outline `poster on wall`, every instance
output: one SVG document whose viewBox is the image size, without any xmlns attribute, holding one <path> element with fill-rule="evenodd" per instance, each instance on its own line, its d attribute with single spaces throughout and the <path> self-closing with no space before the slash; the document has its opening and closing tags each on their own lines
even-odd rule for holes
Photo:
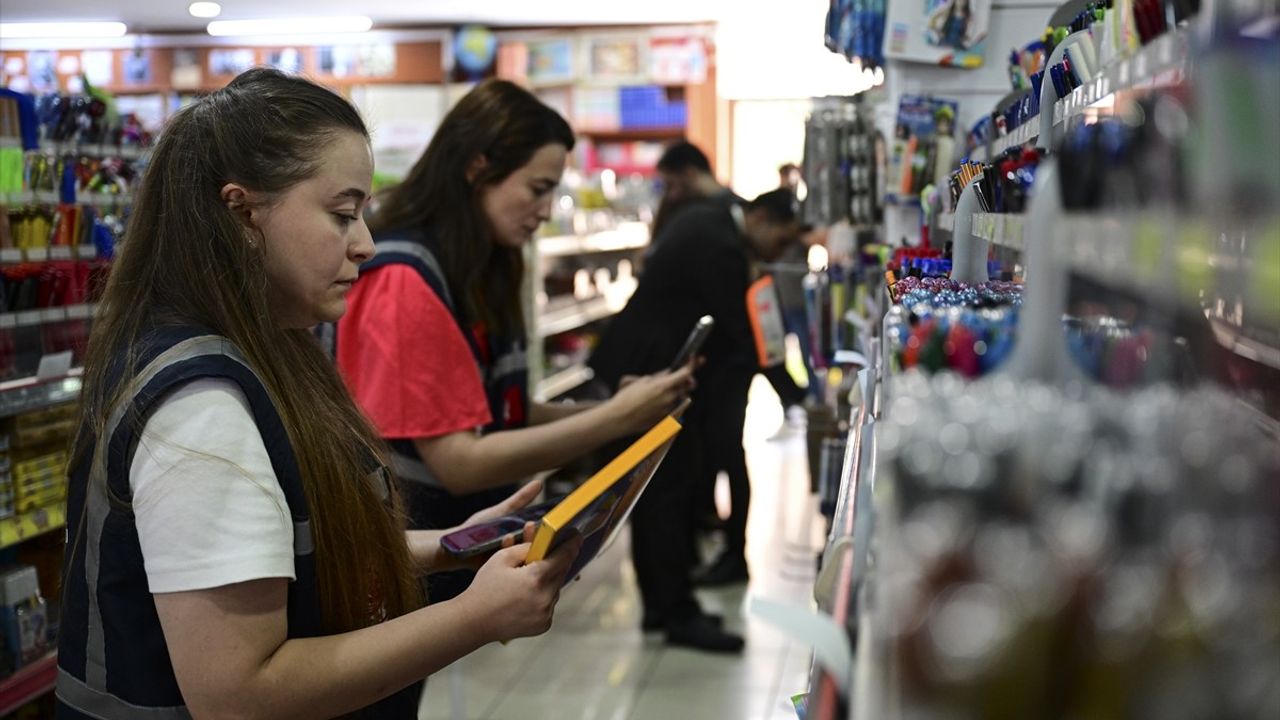
<svg viewBox="0 0 1280 720">
<path fill-rule="evenodd" d="M 57 91 L 56 58 L 56 52 L 43 50 L 28 51 L 27 58 L 27 64 L 30 87 L 35 93 L 45 93 Z"/>
<path fill-rule="evenodd" d="M 198 53 L 195 49 L 187 48 L 178 48 L 173 51 L 173 62 L 170 81 L 172 86 L 177 89 L 191 89 L 198 88 L 202 82 L 202 72 Z"/>
<path fill-rule="evenodd" d="M 587 38 L 584 45 L 587 80 L 617 84 L 636 84 L 648 82 L 647 39 L 638 36 L 603 37 Z"/>
<path fill-rule="evenodd" d="M 655 37 L 650 40 L 649 50 L 650 56 L 650 76 L 652 82 L 660 84 L 697 84 L 705 81 L 707 72 L 707 61 L 705 45 L 701 38 Z"/>
<path fill-rule="evenodd" d="M 151 51 L 140 48 L 136 48 L 126 54 L 123 60 L 123 82 L 128 85 L 145 85 L 153 83 Z"/>
<path fill-rule="evenodd" d="M 212 76 L 235 76 L 246 70 L 250 69 L 255 63 L 255 54 L 252 48 L 237 48 L 235 49 L 213 49 L 209 51 L 209 71 Z"/>
<path fill-rule="evenodd" d="M 576 78 L 573 41 L 567 38 L 530 41 L 527 46 L 527 77 L 530 83 L 535 85 L 566 84 L 574 82 Z"/>
<path fill-rule="evenodd" d="M 347 46 L 323 46 L 317 49 L 317 66 L 320 74 L 329 75 L 340 78 L 347 77 L 355 74 L 358 63 L 358 59 L 353 47 Z"/>
<path fill-rule="evenodd" d="M 886 57 L 955 67 L 974 68 L 983 66 L 986 40 L 989 28 L 991 0 L 909 0 L 889 3 L 885 50 Z"/>
<path fill-rule="evenodd" d="M 290 73 L 299 73 L 302 69 L 302 57 L 300 51 L 296 48 L 289 48 L 275 49 L 271 50 L 267 53 L 266 64 L 283 72 Z"/>
</svg>

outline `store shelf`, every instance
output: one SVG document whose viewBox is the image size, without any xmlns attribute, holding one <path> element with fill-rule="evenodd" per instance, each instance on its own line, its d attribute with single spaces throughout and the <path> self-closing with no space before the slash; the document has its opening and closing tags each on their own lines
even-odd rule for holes
<svg viewBox="0 0 1280 720">
<path fill-rule="evenodd" d="M 20 670 L 0 683 L 0 717 L 6 717 L 28 703 L 53 691 L 57 675 L 57 663 L 56 652 L 52 652 Z"/>
<path fill-rule="evenodd" d="M 603 130 L 579 130 L 579 135 L 598 142 L 619 142 L 675 140 L 684 136 L 685 127 L 660 127 L 658 128 L 642 128 Z"/>
<path fill-rule="evenodd" d="M 576 303 L 568 307 L 549 311 L 540 317 L 537 324 L 538 336 L 544 338 L 572 330 L 615 314 L 619 310 L 612 307 L 605 297 L 601 296 L 592 299 Z"/>
<path fill-rule="evenodd" d="M 97 304 L 80 304 L 76 305 L 5 313 L 0 313 L 0 329 L 8 329 L 30 327 L 62 322 L 78 320 L 84 320 L 94 317 L 97 311 Z"/>
<path fill-rule="evenodd" d="M 1167 33 L 1139 49 L 1133 56 L 1117 60 L 1103 69 L 1093 81 L 1076 89 L 1069 95 L 1059 100 L 1054 107 L 1054 123 L 1060 124 L 1082 113 L 1087 108 L 1118 92 L 1160 84 L 1165 77 L 1170 84 L 1176 84 L 1185 68 L 1188 55 L 1189 39 L 1187 30 L 1183 29 Z"/>
<path fill-rule="evenodd" d="M 561 257 L 597 253 L 625 251 L 643 248 L 649 244 L 648 226 L 640 222 L 623 222 L 616 229 L 585 235 L 570 235 L 539 238 L 537 242 L 538 254 L 544 257 Z"/>
<path fill-rule="evenodd" d="M 11 207 L 16 206 L 51 206 L 61 204 L 61 196 L 57 191 L 43 190 L 24 190 L 0 195 L 0 203 Z M 110 207 L 122 204 L 131 204 L 134 198 L 132 193 L 79 193 L 75 204 L 96 207 Z"/>
<path fill-rule="evenodd" d="M 43 262 L 53 260 L 86 260 L 97 259 L 98 255 L 96 246 L 87 244 L 78 246 L 50 246 L 34 248 L 0 248 L 0 264 L 19 264 L 29 262 Z"/>
<path fill-rule="evenodd" d="M 1020 251 L 1024 251 L 1024 215 L 1018 214 L 974 213 L 972 220 L 972 231 L 974 236 L 985 239 L 994 245 Z"/>
<path fill-rule="evenodd" d="M 66 512 L 65 503 L 60 503 L 2 519 L 0 519 L 0 549 L 7 548 L 42 534 L 63 528 L 66 524 Z"/>
<path fill-rule="evenodd" d="M 79 374 L 81 369 L 75 368 L 70 376 L 57 380 L 41 382 L 32 377 L 0 383 L 0 419 L 20 414 L 40 410 L 74 401 L 78 397 L 82 384 Z"/>
<path fill-rule="evenodd" d="M 98 158 L 109 158 L 140 159 L 147 150 L 136 146 L 122 146 L 105 143 L 79 143 L 74 141 L 64 142 L 57 142 L 49 140 L 42 140 L 38 151 L 45 154 L 86 156 Z"/>
<path fill-rule="evenodd" d="M 551 400 L 568 392 L 590 381 L 594 376 L 594 372 L 584 365 L 577 365 L 551 375 L 538 383 L 535 389 L 535 397 L 541 401 Z"/>
</svg>

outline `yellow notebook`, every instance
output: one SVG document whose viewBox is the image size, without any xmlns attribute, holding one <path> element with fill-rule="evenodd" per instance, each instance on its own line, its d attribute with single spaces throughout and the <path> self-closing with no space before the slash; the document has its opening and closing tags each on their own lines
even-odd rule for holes
<svg viewBox="0 0 1280 720">
<path fill-rule="evenodd" d="M 568 576 L 571 581 L 587 563 L 612 542 L 681 429 L 680 423 L 668 416 L 543 516 L 525 562 L 543 559 L 556 547 L 573 535 L 581 535 L 584 539 L 583 547 Z"/>
</svg>

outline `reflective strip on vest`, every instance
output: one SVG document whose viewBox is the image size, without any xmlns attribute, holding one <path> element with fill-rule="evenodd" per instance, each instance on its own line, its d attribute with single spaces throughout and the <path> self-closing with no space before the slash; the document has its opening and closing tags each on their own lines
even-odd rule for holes
<svg viewBox="0 0 1280 720">
<path fill-rule="evenodd" d="M 60 672 L 57 684 L 58 696 L 68 705 L 82 712 L 108 720 L 137 717 L 156 718 L 190 718 L 185 708 L 138 708 L 106 692 L 107 679 L 104 626 L 98 600 L 98 587 L 102 533 L 110 510 L 108 487 L 107 449 L 119 426 L 140 392 L 164 370 L 176 364 L 205 356 L 215 355 L 232 359 L 256 376 L 246 359 L 232 343 L 222 336 L 206 335 L 183 340 L 160 354 L 131 380 L 121 398 L 127 398 L 112 410 L 102 436 L 97 441 L 86 492 L 86 545 L 84 558 L 88 605 L 85 681 Z M 294 555 L 307 555 L 313 551 L 310 522 L 294 523 Z"/>
<path fill-rule="evenodd" d="M 55 687 L 55 695 L 66 705 L 86 715 L 104 720 L 188 720 L 192 717 L 186 706 L 158 707 L 146 707 L 134 705 L 107 693 L 92 688 L 73 675 L 59 667 Z"/>
<path fill-rule="evenodd" d="M 496 360 L 490 367 L 490 375 L 492 379 L 502 378 L 513 373 L 527 371 L 528 367 L 528 358 L 527 351 L 522 347 L 517 347 Z"/>
<path fill-rule="evenodd" d="M 456 310 L 450 291 L 446 282 L 446 277 L 438 260 L 433 253 L 422 244 L 414 241 L 388 240 L 376 243 L 375 255 L 394 254 L 404 254 L 412 256 L 424 263 L 441 282 L 441 288 L 444 294 L 443 300 L 452 312 Z"/>
</svg>

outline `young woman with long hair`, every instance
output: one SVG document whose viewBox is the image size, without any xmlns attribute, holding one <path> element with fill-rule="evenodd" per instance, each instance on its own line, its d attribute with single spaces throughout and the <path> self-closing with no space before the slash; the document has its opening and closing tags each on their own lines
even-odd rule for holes
<svg viewBox="0 0 1280 720">
<path fill-rule="evenodd" d="M 566 120 L 525 90 L 510 82 L 491 80 L 479 84 L 446 115 L 424 153 L 402 182 L 379 199 L 371 223 L 378 249 L 350 295 L 351 310 L 336 327 L 336 352 L 340 370 L 360 405 L 392 448 L 396 473 L 406 481 L 411 520 L 424 528 L 450 527 L 507 493 L 519 479 L 562 465 L 613 440 L 646 430 L 678 405 L 693 385 L 689 369 L 639 378 L 604 403 L 546 404 L 529 401 L 525 321 L 521 304 L 525 248 L 547 217 L 575 138 Z M 466 587 L 466 576 L 432 576 L 431 596 L 448 597 Z"/>
<path fill-rule="evenodd" d="M 415 682 L 488 642 L 545 632 L 574 549 L 524 567 L 525 545 L 499 551 L 484 565 L 464 597 L 423 607 L 417 574 L 448 566 L 436 532 L 407 532 L 381 441 L 356 407 L 310 327 L 340 318 L 359 265 L 374 252 L 361 214 L 370 194 L 372 159 L 366 127 L 348 101 L 308 81 L 258 68 L 178 113 L 164 129 L 143 178 L 131 222 L 106 286 L 86 359 L 80 428 L 70 465 L 69 534 L 58 658 L 58 715 L 65 718 L 300 717 L 416 718 Z M 527 503 L 538 488 L 530 487 L 473 519 L 491 518 Z"/>
</svg>

